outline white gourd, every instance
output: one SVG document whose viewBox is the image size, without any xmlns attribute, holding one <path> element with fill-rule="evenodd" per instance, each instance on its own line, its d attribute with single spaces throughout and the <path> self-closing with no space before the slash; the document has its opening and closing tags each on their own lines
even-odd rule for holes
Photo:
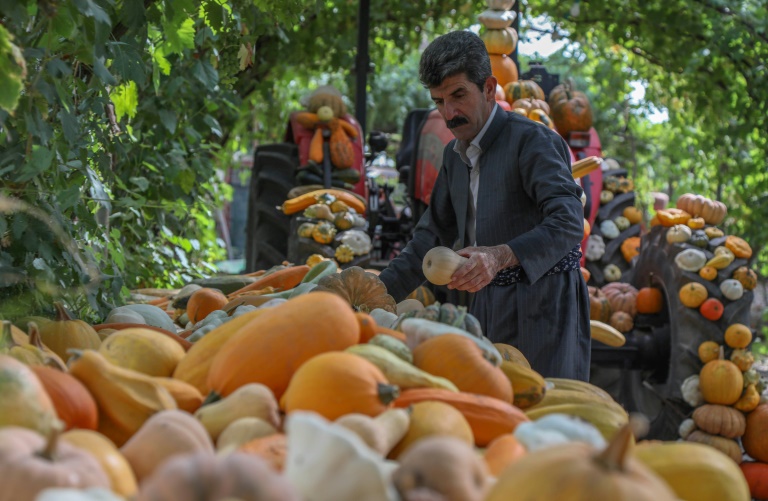
<svg viewBox="0 0 768 501">
<path fill-rule="evenodd" d="M 460 255 L 448 248 L 439 246 L 431 249 L 424 255 L 422 266 L 422 270 L 427 280 L 436 285 L 445 285 L 449 283 L 454 272 L 465 263 L 468 259 Z"/>
</svg>

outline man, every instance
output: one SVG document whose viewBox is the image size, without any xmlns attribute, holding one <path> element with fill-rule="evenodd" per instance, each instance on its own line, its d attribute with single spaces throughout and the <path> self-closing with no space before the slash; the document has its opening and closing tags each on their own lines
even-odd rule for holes
<svg viewBox="0 0 768 501">
<path fill-rule="evenodd" d="M 417 226 L 412 239 L 400 255 L 379 275 L 391 295 L 399 302 L 423 282 L 422 260 L 428 249 L 441 244 L 470 259 L 452 275 L 448 288 L 474 293 L 469 311 L 479 319 L 485 335 L 495 342 L 508 343 L 520 349 L 535 370 L 544 376 L 588 380 L 590 356 L 589 302 L 587 288 L 579 269 L 579 245 L 583 235 L 583 208 L 580 200 L 581 189 L 571 176 L 569 150 L 563 139 L 545 126 L 501 109 L 495 101 L 497 79 L 492 76 L 489 57 L 481 38 L 468 31 L 456 31 L 437 38 L 424 50 L 418 74 L 456 140 L 446 146 L 442 165 L 432 192 L 430 205 Z"/>
</svg>

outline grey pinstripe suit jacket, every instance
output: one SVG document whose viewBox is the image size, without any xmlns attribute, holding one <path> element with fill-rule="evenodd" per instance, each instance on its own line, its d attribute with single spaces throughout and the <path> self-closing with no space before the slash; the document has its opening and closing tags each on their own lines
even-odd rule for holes
<svg viewBox="0 0 768 501">
<path fill-rule="evenodd" d="M 531 284 L 537 281 L 583 239 L 583 208 L 580 200 L 581 189 L 571 176 L 569 151 L 564 140 L 554 131 L 519 115 L 499 109 L 481 141 L 480 178 L 476 216 L 477 246 L 509 245 L 521 263 Z M 434 186 L 429 207 L 417 225 L 413 238 L 403 251 L 379 276 L 397 302 L 402 300 L 425 280 L 421 267 L 423 257 L 433 246 L 442 245 L 458 250 L 466 246 L 466 219 L 469 191 L 469 168 L 453 150 L 455 140 L 446 145 L 442 166 Z"/>
</svg>

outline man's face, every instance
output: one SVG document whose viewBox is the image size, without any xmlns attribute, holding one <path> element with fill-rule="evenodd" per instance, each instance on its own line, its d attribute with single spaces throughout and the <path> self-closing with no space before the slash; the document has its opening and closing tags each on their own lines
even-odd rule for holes
<svg viewBox="0 0 768 501">
<path fill-rule="evenodd" d="M 480 132 L 488 118 L 495 102 L 496 79 L 492 76 L 487 79 L 482 92 L 476 84 L 467 79 L 465 74 L 461 73 L 447 78 L 438 86 L 429 89 L 431 97 L 446 124 L 456 138 L 460 140 L 471 141 Z"/>
</svg>

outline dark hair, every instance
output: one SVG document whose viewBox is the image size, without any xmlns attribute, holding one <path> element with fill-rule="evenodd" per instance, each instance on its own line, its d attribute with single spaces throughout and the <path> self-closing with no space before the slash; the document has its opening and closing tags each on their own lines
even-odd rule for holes
<svg viewBox="0 0 768 501">
<path fill-rule="evenodd" d="M 470 81 L 476 84 L 482 91 L 487 78 L 492 76 L 492 72 L 488 53 L 484 43 L 477 35 L 469 31 L 461 30 L 448 33 L 437 38 L 429 44 L 421 56 L 419 68 L 419 79 L 425 87 L 432 88 L 440 85 L 445 78 L 464 73 Z"/>
</svg>

